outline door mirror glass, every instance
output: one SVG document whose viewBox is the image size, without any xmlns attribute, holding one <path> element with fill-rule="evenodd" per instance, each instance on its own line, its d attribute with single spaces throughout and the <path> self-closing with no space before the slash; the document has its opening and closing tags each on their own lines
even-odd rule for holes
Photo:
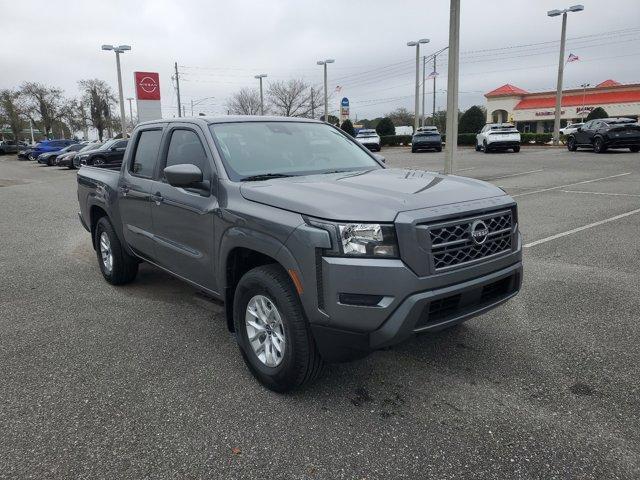
<svg viewBox="0 0 640 480">
<path fill-rule="evenodd" d="M 383 156 L 379 154 L 374 153 L 373 155 L 379 162 L 386 163 L 386 158 Z"/>
<path fill-rule="evenodd" d="M 187 187 L 194 186 L 196 187 L 201 185 L 203 181 L 203 174 L 201 169 L 195 165 L 191 164 L 177 164 L 164 168 L 163 172 L 168 183 L 175 187 Z"/>
</svg>

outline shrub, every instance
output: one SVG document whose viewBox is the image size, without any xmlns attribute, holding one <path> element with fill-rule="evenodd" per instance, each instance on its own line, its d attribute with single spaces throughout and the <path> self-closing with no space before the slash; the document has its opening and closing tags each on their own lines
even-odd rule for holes
<svg viewBox="0 0 640 480">
<path fill-rule="evenodd" d="M 470 133 L 476 133 L 482 129 L 486 121 L 486 113 L 478 106 L 474 105 L 465 111 L 460 118 L 459 125 L 459 133 L 465 134 Z"/>
<path fill-rule="evenodd" d="M 393 146 L 408 145 L 411 143 L 412 135 L 381 135 L 381 146 Z"/>
<path fill-rule="evenodd" d="M 604 108 L 600 107 L 593 109 L 587 116 L 585 121 L 589 121 L 594 119 L 607 118 L 608 118 L 608 114 Z"/>
<path fill-rule="evenodd" d="M 348 134 L 353 137 L 355 137 L 355 131 L 352 122 L 348 119 L 347 119 L 341 124 L 341 129 Z"/>
<path fill-rule="evenodd" d="M 553 137 L 552 133 L 521 133 L 521 144 L 529 144 L 533 143 L 538 144 L 545 144 L 551 141 L 552 137 Z"/>
<path fill-rule="evenodd" d="M 393 123 L 390 118 L 385 117 L 377 124 L 376 129 L 377 133 L 381 136 L 395 136 L 395 127 Z"/>
<path fill-rule="evenodd" d="M 476 139 L 476 134 L 472 133 L 463 133 L 458 135 L 458 145 L 467 146 L 471 145 L 475 145 Z M 441 136 L 443 137 L 442 138 L 443 142 L 446 142 L 446 134 Z"/>
</svg>

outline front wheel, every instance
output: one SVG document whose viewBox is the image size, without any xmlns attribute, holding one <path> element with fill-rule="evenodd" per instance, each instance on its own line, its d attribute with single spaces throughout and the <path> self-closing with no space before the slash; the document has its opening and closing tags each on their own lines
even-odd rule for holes
<svg viewBox="0 0 640 480">
<path fill-rule="evenodd" d="M 478 152 L 482 151 L 482 147 L 478 144 L 476 143 L 475 149 L 477 153 Z"/>
<path fill-rule="evenodd" d="M 318 352 L 298 296 L 292 283 L 286 272 L 278 265 L 272 264 L 254 268 L 245 274 L 239 281 L 234 296 L 233 316 L 236 338 L 244 360 L 254 377 L 269 389 L 279 392 L 287 392 L 315 380 L 322 372 L 324 363 Z"/>
<path fill-rule="evenodd" d="M 103 158 L 99 157 L 97 158 L 95 158 L 92 163 L 93 166 L 102 166 L 105 164 L 105 160 Z"/>
<path fill-rule="evenodd" d="M 630 146 L 630 151 L 634 153 L 640 152 L 640 146 L 632 146 L 631 148 Z"/>
<path fill-rule="evenodd" d="M 442 151 L 442 147 L 436 147 L 436 152 L 440 152 Z"/>
<path fill-rule="evenodd" d="M 94 243 L 99 264 L 103 277 L 110 283 L 114 285 L 119 285 L 131 282 L 135 279 L 138 269 L 138 261 L 126 252 L 115 232 L 113 227 L 107 217 L 103 217 L 98 220 L 95 230 Z"/>
<path fill-rule="evenodd" d="M 568 151 L 574 152 L 577 150 L 577 146 L 576 141 L 574 137 L 569 137 L 567 140 L 567 147 Z"/>
<path fill-rule="evenodd" d="M 594 153 L 604 153 L 606 150 L 606 146 L 604 145 L 604 141 L 602 137 L 598 137 L 594 139 L 593 149 L 594 148 Z"/>
<path fill-rule="evenodd" d="M 483 150 L 485 154 L 489 153 L 489 148 L 486 140 L 484 140 L 483 145 Z"/>
<path fill-rule="evenodd" d="M 514 153 L 516 153 L 520 152 L 520 146 L 515 146 L 513 149 Z"/>
</svg>

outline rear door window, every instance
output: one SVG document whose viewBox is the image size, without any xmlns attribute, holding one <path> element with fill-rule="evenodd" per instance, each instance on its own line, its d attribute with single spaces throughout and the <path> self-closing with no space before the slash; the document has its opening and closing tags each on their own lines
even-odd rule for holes
<svg viewBox="0 0 640 480">
<path fill-rule="evenodd" d="M 136 147 L 130 168 L 130 172 L 134 175 L 149 178 L 153 177 L 163 130 L 157 129 L 155 130 L 147 130 L 140 132 L 137 142 Z"/>
</svg>

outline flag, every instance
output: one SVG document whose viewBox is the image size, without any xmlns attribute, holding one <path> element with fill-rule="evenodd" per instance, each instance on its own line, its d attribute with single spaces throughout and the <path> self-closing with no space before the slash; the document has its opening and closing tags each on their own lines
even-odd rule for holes
<svg viewBox="0 0 640 480">
<path fill-rule="evenodd" d="M 566 63 L 568 63 L 580 60 L 578 56 L 572 53 L 570 53 L 567 59 Z"/>
<path fill-rule="evenodd" d="M 335 92 L 339 93 L 340 91 L 341 93 L 342 87 L 338 85 L 338 86 L 335 87 Z"/>
<path fill-rule="evenodd" d="M 430 73 L 427 77 L 427 79 L 433 79 L 437 77 L 439 75 L 437 71 L 434 70 L 434 71 Z"/>
</svg>

